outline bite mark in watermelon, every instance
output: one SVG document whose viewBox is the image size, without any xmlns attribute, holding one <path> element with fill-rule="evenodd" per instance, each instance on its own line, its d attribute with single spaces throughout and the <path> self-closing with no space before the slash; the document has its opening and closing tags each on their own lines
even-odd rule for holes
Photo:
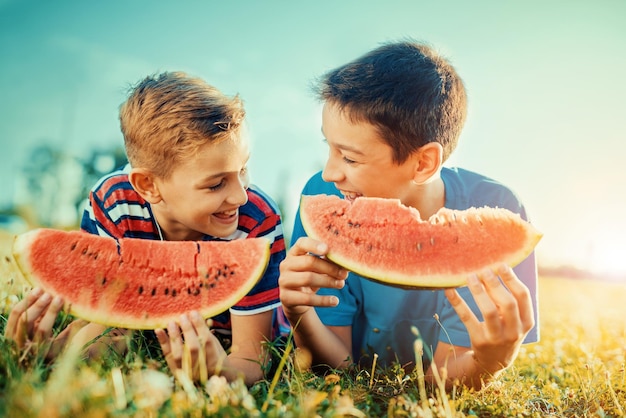
<svg viewBox="0 0 626 418">
<path fill-rule="evenodd" d="M 65 231 L 41 228 L 17 236 L 13 245 L 13 255 L 20 269 L 31 285 L 40 287 L 52 295 L 61 297 L 68 303 L 71 314 L 95 323 L 130 329 L 152 329 L 165 327 L 170 321 L 177 321 L 182 314 L 196 309 L 204 318 L 219 314 L 234 305 L 250 291 L 266 270 L 270 255 L 269 240 L 261 237 L 229 241 L 156 241 L 130 238 L 114 239 L 90 234 L 80 231 Z"/>
<path fill-rule="evenodd" d="M 465 285 L 469 274 L 504 263 L 512 267 L 518 264 L 530 255 L 542 236 L 536 228 L 516 214 L 506 209 L 485 207 L 462 210 L 441 209 L 427 220 L 422 220 L 417 210 L 403 205 L 396 199 L 360 197 L 352 202 L 333 195 L 302 196 L 300 207 L 300 215 L 303 227 L 309 237 L 326 243 L 329 247 L 328 259 L 364 277 L 384 283 L 403 287 L 434 288 L 458 287 Z"/>
</svg>

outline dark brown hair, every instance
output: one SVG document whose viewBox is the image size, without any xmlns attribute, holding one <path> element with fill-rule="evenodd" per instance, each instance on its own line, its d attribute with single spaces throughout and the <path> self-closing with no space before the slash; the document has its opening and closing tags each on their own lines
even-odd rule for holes
<svg viewBox="0 0 626 418">
<path fill-rule="evenodd" d="M 383 45 L 349 63 L 330 71 L 324 75 L 314 89 L 321 100 L 338 107 L 352 122 L 368 122 L 378 129 L 381 136 L 392 148 L 394 161 L 399 164 L 404 162 L 413 152 L 429 142 L 440 142 L 444 151 L 443 156 L 444 162 L 456 147 L 466 117 L 467 105 L 466 92 L 462 81 L 450 63 L 425 45 L 410 41 L 383 44 Z"/>
</svg>

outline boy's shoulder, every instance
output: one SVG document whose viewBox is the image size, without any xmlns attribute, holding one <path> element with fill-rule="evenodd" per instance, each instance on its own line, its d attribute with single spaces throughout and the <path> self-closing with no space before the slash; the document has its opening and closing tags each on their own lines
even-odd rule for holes
<svg viewBox="0 0 626 418">
<path fill-rule="evenodd" d="M 91 190 L 93 194 L 97 195 L 103 198 L 114 193 L 134 191 L 128 179 L 128 174 L 130 170 L 130 166 L 126 165 L 102 176 L 94 185 Z"/>
<path fill-rule="evenodd" d="M 522 202 L 518 195 L 510 187 L 499 181 L 488 176 L 467 169 L 456 167 L 444 167 L 441 172 L 441 176 L 444 182 L 446 191 L 446 206 L 455 209 L 465 209 L 473 206 L 476 207 L 486 206 L 506 208 L 515 212 L 520 212 L 524 211 Z"/>
<path fill-rule="evenodd" d="M 274 214 L 280 214 L 279 206 L 272 197 L 255 184 L 250 184 L 247 190 L 248 201 L 241 210 L 247 211 L 251 210 L 260 212 L 265 215 Z"/>
</svg>

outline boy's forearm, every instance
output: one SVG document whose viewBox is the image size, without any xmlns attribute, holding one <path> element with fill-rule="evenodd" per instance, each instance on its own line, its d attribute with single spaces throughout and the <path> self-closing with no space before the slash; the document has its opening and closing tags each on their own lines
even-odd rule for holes
<svg viewBox="0 0 626 418">
<path fill-rule="evenodd" d="M 232 355 L 227 356 L 222 367 L 222 369 L 219 374 L 225 377 L 230 382 L 234 381 L 239 378 L 242 377 L 245 383 L 248 387 L 263 379 L 264 376 L 263 371 L 263 367 L 266 363 L 260 363 L 261 359 L 247 358 L 243 358 L 239 356 L 236 356 Z"/>
<path fill-rule="evenodd" d="M 485 387 L 504 370 L 504 366 L 490 370 L 486 368 L 478 362 L 472 350 L 465 350 L 457 355 L 450 355 L 443 361 L 435 355 L 435 359 L 426 373 L 426 379 L 434 385 L 438 383 L 439 379 L 445 379 L 445 386 L 448 391 L 456 385 L 461 384 L 474 389 L 479 390 Z"/>
<path fill-rule="evenodd" d="M 333 368 L 343 368 L 352 363 L 350 350 L 342 340 L 332 331 L 327 326 L 322 323 L 314 309 L 312 308 L 298 318 L 288 318 L 292 326 L 296 346 L 301 349 L 308 350 L 312 357 L 313 365 L 327 365 Z"/>
</svg>

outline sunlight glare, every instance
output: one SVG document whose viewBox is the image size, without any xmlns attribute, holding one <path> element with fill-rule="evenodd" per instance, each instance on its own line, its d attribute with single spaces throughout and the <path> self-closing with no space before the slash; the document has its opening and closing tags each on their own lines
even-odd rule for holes
<svg viewBox="0 0 626 418">
<path fill-rule="evenodd" d="M 600 230 L 592 238 L 589 250 L 589 269 L 595 272 L 621 278 L 622 280 L 626 280 L 626 242 L 624 238 L 626 235 L 626 225 L 625 227 Z"/>
</svg>

